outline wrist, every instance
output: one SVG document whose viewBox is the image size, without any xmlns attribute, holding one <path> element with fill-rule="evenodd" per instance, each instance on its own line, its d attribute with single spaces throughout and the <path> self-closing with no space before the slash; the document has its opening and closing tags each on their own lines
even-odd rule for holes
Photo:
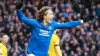
<svg viewBox="0 0 100 56">
<path fill-rule="evenodd" d="M 84 23 L 84 21 L 82 20 L 79 21 L 82 23 Z"/>
</svg>

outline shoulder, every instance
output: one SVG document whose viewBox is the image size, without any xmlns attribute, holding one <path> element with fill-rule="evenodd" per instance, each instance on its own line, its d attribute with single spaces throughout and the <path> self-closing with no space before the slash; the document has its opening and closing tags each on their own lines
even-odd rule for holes
<svg viewBox="0 0 100 56">
<path fill-rule="evenodd" d="M 33 22 L 37 22 L 37 20 L 35 19 L 29 19 L 33 21 Z"/>
<path fill-rule="evenodd" d="M 52 37 L 54 40 L 59 40 L 59 37 L 55 34 L 53 34 Z"/>
<path fill-rule="evenodd" d="M 34 25 L 34 26 L 39 24 L 40 23 L 36 20 L 38 19 L 30 19 L 31 21 Z"/>
<path fill-rule="evenodd" d="M 1 43 L 0 44 L 0 52 L 2 52 L 2 50 L 3 50 L 5 46 Z"/>
<path fill-rule="evenodd" d="M 7 47 L 5 46 L 1 43 L 0 44 L 0 48 L 4 49 L 5 48 Z"/>
<path fill-rule="evenodd" d="M 53 25 L 57 25 L 62 24 L 53 20 L 52 23 Z"/>
</svg>

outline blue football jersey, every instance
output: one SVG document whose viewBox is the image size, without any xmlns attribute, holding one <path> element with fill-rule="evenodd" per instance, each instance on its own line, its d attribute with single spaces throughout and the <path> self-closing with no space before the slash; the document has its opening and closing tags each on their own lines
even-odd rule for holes
<svg viewBox="0 0 100 56">
<path fill-rule="evenodd" d="M 17 11 L 17 14 L 20 21 L 28 25 L 30 25 L 32 30 L 31 29 L 31 33 L 30 42 L 28 43 L 27 52 L 29 54 L 34 54 L 36 56 L 48 56 L 48 51 L 51 38 L 52 35 L 55 29 L 66 28 L 70 28 L 75 27 L 81 24 L 80 21 L 74 21 L 66 23 L 61 23 L 63 24 L 54 21 L 50 24 L 49 24 L 46 26 L 45 26 L 41 23 L 39 22 L 35 19 L 30 19 L 24 16 L 21 10 Z"/>
</svg>

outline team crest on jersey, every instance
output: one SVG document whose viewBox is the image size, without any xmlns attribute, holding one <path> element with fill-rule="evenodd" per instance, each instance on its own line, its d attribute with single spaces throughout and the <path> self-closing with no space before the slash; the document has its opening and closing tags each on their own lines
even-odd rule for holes
<svg viewBox="0 0 100 56">
<path fill-rule="evenodd" d="M 52 30 L 52 28 L 53 27 L 49 26 L 49 29 Z"/>
</svg>

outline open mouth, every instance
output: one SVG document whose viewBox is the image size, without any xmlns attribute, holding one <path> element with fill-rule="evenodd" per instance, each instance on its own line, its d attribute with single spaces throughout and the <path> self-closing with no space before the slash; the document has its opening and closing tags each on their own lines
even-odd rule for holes
<svg viewBox="0 0 100 56">
<path fill-rule="evenodd" d="M 50 20 L 52 20 L 51 18 Z"/>
<path fill-rule="evenodd" d="M 52 20 L 51 18 L 50 20 Z"/>
</svg>

